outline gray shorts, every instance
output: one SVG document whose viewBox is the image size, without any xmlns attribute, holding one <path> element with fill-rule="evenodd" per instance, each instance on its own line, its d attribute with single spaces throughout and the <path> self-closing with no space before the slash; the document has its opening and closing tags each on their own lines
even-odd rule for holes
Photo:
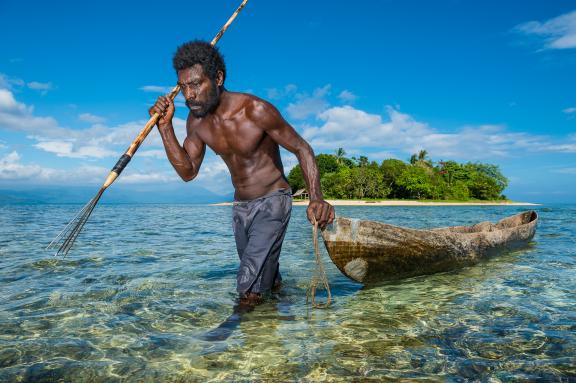
<svg viewBox="0 0 576 383">
<path fill-rule="evenodd" d="M 240 260 L 240 265 L 237 275 L 237 291 L 242 295 L 250 292 L 257 293 L 265 293 L 271 290 L 274 284 L 281 281 L 279 269 L 279 256 L 291 213 L 292 204 L 291 189 L 281 189 L 256 199 L 247 201 L 235 201 L 233 208 L 233 227 L 237 249 Z"/>
</svg>

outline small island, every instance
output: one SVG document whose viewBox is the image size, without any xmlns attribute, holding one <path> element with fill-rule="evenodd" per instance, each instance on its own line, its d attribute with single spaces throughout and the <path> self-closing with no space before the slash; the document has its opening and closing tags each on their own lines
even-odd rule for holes
<svg viewBox="0 0 576 383">
<path fill-rule="evenodd" d="M 426 150 L 422 150 L 418 153 L 411 156 L 408 162 L 397 159 L 386 159 L 379 163 L 364 156 L 348 158 L 344 149 L 340 148 L 333 154 L 318 154 L 316 158 L 320 174 L 322 190 L 325 198 L 333 205 L 533 205 L 528 203 L 511 202 L 503 193 L 508 184 L 508 179 L 502 174 L 497 165 L 474 162 L 460 163 L 451 160 L 434 162 L 429 158 Z M 305 184 L 299 164 L 289 172 L 288 181 L 294 193 L 305 188 Z M 307 204 L 308 201 L 295 199 L 295 204 Z"/>
</svg>

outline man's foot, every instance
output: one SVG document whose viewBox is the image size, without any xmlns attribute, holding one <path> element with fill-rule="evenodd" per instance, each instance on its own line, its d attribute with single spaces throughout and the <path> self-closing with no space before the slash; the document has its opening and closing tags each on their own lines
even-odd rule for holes
<svg viewBox="0 0 576 383">
<path fill-rule="evenodd" d="M 271 291 L 273 292 L 271 293 L 279 293 L 280 289 L 281 289 L 282 285 L 281 281 L 276 281 L 273 286 Z"/>
<path fill-rule="evenodd" d="M 240 305 L 253 306 L 255 306 L 262 303 L 263 301 L 262 294 L 258 293 L 249 292 L 240 297 Z"/>
</svg>

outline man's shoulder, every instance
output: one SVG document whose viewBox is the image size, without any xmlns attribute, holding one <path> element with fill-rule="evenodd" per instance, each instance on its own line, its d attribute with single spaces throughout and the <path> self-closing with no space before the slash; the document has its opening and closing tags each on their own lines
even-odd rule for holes
<svg viewBox="0 0 576 383">
<path fill-rule="evenodd" d="M 237 115 L 239 112 L 246 119 L 262 122 L 270 118 L 275 119 L 280 115 L 277 109 L 269 102 L 259 97 L 252 94 L 240 92 L 228 92 L 227 97 L 229 98 L 227 103 L 230 107 L 232 111 L 232 115 Z"/>
<path fill-rule="evenodd" d="M 259 119 L 266 117 L 276 118 L 280 116 L 280 113 L 274 105 L 268 101 L 254 95 L 246 93 L 240 93 L 238 97 L 244 97 L 246 107 L 246 111 L 248 115 Z"/>
<path fill-rule="evenodd" d="M 257 96 L 249 93 L 239 92 L 228 92 L 230 97 L 234 104 L 241 104 L 247 107 L 252 108 L 263 108 L 271 106 L 271 104 Z"/>
</svg>

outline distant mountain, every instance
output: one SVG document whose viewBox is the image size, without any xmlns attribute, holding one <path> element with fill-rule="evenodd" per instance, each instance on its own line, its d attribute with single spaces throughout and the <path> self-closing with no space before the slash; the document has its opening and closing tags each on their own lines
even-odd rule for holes
<svg viewBox="0 0 576 383">
<path fill-rule="evenodd" d="M 224 202 L 231 200 L 230 195 L 219 195 L 197 185 L 169 183 L 157 185 L 139 185 L 119 186 L 115 185 L 106 190 L 100 202 L 113 204 L 122 203 L 171 203 L 198 204 Z M 52 204 L 87 203 L 99 190 L 98 186 L 89 187 L 85 186 L 53 186 L 7 187 L 3 186 L 0 190 L 0 204 Z"/>
</svg>

